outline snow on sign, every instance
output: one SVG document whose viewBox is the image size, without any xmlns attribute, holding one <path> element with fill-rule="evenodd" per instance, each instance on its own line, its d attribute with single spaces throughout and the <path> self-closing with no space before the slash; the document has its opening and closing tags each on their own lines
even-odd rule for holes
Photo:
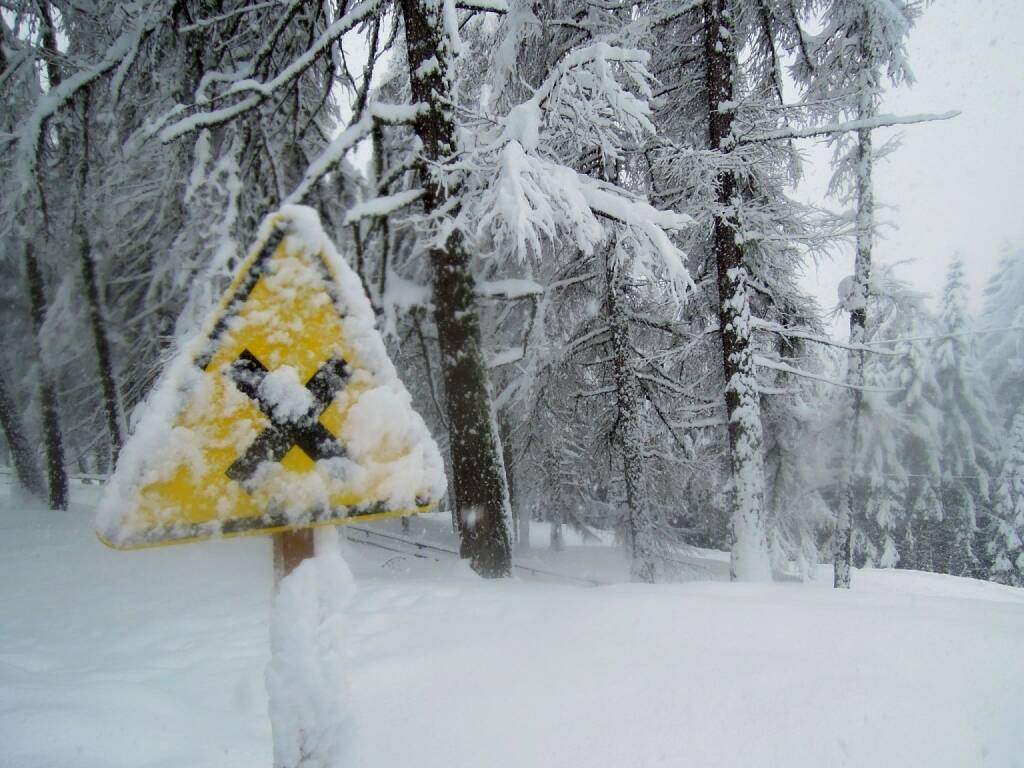
<svg viewBox="0 0 1024 768">
<path fill-rule="evenodd" d="M 99 507 L 96 532 L 108 546 L 126 549 L 236 535 L 270 533 L 289 529 L 409 514 L 429 510 L 446 488 L 439 451 L 389 360 L 360 281 L 338 255 L 312 209 L 292 205 L 270 216 L 227 292 L 197 338 L 185 345 L 149 398 Z"/>
</svg>

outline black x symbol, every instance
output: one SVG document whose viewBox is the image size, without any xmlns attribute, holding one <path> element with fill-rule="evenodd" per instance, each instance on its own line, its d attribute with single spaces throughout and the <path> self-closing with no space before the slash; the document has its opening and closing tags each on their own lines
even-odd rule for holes
<svg viewBox="0 0 1024 768">
<path fill-rule="evenodd" d="M 312 461 L 344 456 L 344 450 L 331 433 L 319 421 L 319 417 L 332 401 L 335 394 L 343 387 L 349 377 L 344 359 L 333 359 L 323 364 L 304 386 L 313 395 L 314 401 L 307 412 L 296 418 L 281 418 L 275 413 L 274 404 L 261 395 L 260 386 L 269 371 L 265 367 L 247 348 L 228 369 L 227 374 L 239 390 L 257 403 L 260 409 L 271 421 L 271 425 L 260 434 L 243 455 L 225 471 L 228 477 L 241 483 L 251 478 L 262 462 L 279 462 L 293 446 L 298 446 Z"/>
</svg>

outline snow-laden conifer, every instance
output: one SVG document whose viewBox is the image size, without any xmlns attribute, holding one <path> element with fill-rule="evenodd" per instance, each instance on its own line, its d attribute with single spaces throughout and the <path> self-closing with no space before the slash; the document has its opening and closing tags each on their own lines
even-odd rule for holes
<svg viewBox="0 0 1024 768">
<path fill-rule="evenodd" d="M 985 299 L 978 325 L 980 331 L 986 331 L 980 349 L 982 365 L 991 383 L 996 406 L 1003 427 L 1009 429 L 1011 422 L 1024 404 L 1024 329 L 1024 278 L 1024 249 L 1007 248 L 984 290 Z"/>
<path fill-rule="evenodd" d="M 913 79 L 906 61 L 906 39 L 917 13 L 917 3 L 900 0 L 896 2 L 871 0 L 831 0 L 816 8 L 823 28 L 816 35 L 801 38 L 801 48 L 793 71 L 805 90 L 804 98 L 810 115 L 870 122 L 876 116 L 886 78 L 895 85 Z M 872 168 L 880 152 L 874 148 L 871 128 L 863 127 L 854 132 L 842 132 L 832 135 L 835 171 L 830 190 L 855 207 L 855 270 L 842 308 L 850 313 L 850 345 L 856 347 L 864 342 L 871 281 L 873 243 L 876 226 Z M 861 412 L 863 408 L 864 352 L 855 348 L 848 354 L 846 378 L 850 386 L 843 451 L 834 547 L 835 587 L 849 587 L 854 527 L 853 484 L 864 481 L 849 475 L 862 445 Z"/>
<path fill-rule="evenodd" d="M 995 482 L 992 516 L 993 528 L 988 546 L 991 563 L 990 578 L 995 581 L 1016 586 L 1024 586 L 1024 413 L 1018 413 L 1014 419 L 1005 449 L 1000 473 Z"/>
<path fill-rule="evenodd" d="M 985 542 L 990 534 L 990 484 L 995 472 L 999 441 L 992 425 L 992 407 L 989 383 L 979 366 L 966 312 L 966 286 L 961 259 L 956 257 L 949 267 L 938 320 L 941 338 L 934 342 L 935 373 L 940 399 L 938 404 L 942 415 L 938 429 L 942 471 L 941 490 L 943 551 L 934 566 L 939 570 L 959 575 L 987 575 Z"/>
</svg>

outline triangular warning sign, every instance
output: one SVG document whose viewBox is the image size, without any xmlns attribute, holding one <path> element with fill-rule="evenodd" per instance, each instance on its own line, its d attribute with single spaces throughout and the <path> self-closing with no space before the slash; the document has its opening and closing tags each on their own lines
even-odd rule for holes
<svg viewBox="0 0 1024 768">
<path fill-rule="evenodd" d="M 109 546 L 126 549 L 224 536 L 273 532 L 293 528 L 415 513 L 431 508 L 445 491 L 443 464 L 437 448 L 389 360 L 360 281 L 333 249 L 312 209 L 292 205 L 266 219 L 257 242 L 202 331 L 168 367 L 148 402 L 101 502 L 97 520 L 98 535 Z"/>
</svg>

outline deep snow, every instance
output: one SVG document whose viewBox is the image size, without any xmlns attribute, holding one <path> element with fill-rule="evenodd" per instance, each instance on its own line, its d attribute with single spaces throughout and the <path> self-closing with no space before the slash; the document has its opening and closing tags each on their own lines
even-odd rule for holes
<svg viewBox="0 0 1024 768">
<path fill-rule="evenodd" d="M 963 579 L 911 572 L 856 571 L 852 592 L 836 592 L 820 584 L 738 585 L 712 581 L 657 586 L 619 585 L 590 587 L 521 579 L 485 583 L 458 565 L 346 544 L 343 549 L 359 585 L 346 619 L 353 764 L 359 768 L 645 766 L 1006 766 L 1024 764 L 1024 662 L 1024 591 Z M 96 487 L 76 487 L 73 508 L 64 514 L 15 503 L 0 484 L 0 516 L 6 527 L 0 557 L 0 764 L 20 766 L 219 768 L 270 766 L 271 744 L 264 685 L 271 592 L 270 542 L 259 538 L 123 553 L 106 550 L 92 536 Z M 607 580 L 625 572 L 605 546 L 577 547 L 560 554 L 534 553 L 529 560 L 553 570 L 589 567 Z M 722 576 L 721 561 L 706 557 L 705 579 Z"/>
</svg>

